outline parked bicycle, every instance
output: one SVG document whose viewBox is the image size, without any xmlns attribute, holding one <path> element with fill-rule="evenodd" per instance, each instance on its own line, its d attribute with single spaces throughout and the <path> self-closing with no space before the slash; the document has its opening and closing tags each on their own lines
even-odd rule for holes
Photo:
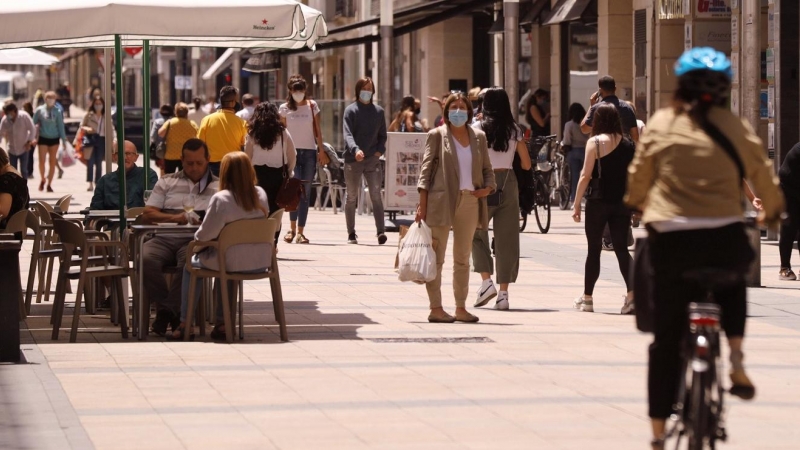
<svg viewBox="0 0 800 450">
<path fill-rule="evenodd" d="M 569 166 L 566 162 L 562 143 L 557 143 L 552 158 L 554 175 L 551 182 L 551 198 L 553 202 L 558 204 L 561 210 L 567 210 L 569 206 L 569 202 L 571 187 L 570 179 L 571 175 Z"/>
<path fill-rule="evenodd" d="M 525 230 L 527 223 L 527 218 L 533 211 L 541 234 L 545 234 L 549 231 L 551 220 L 551 212 L 552 192 L 550 184 L 553 172 L 553 165 L 551 158 L 554 146 L 558 146 L 555 135 L 537 137 L 529 147 L 531 158 L 535 163 L 532 173 L 533 178 L 529 188 L 531 192 L 520 194 L 530 196 L 533 200 L 528 206 L 521 202 L 520 211 L 521 219 L 520 232 Z"/>
</svg>

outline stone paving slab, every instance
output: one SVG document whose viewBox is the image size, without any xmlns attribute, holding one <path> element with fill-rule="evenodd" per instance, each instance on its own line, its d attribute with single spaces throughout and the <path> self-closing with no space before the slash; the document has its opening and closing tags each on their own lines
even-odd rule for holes
<svg viewBox="0 0 800 450">
<path fill-rule="evenodd" d="M 343 449 L 643 449 L 649 440 L 646 412 L 646 359 L 649 336 L 636 332 L 632 318 L 618 315 L 625 289 L 613 255 L 604 252 L 594 314 L 579 313 L 570 306 L 582 288 L 585 241 L 581 224 L 572 223 L 568 212 L 554 211 L 550 234 L 533 233 L 534 221 L 523 235 L 520 278 L 511 291 L 511 311 L 476 310 L 480 324 L 428 324 L 425 287 L 398 282 L 392 268 L 398 235 L 392 233 L 386 246 L 377 246 L 371 216 L 356 217 L 361 246 L 347 245 L 343 214 L 334 215 L 331 210 L 311 212 L 306 233 L 312 245 L 280 244 L 280 267 L 291 342 L 281 344 L 274 321 L 269 287 L 264 281 L 245 284 L 245 340 L 229 345 L 207 341 L 171 343 L 152 336 L 146 341 L 124 340 L 103 314 L 83 316 L 77 344 L 69 344 L 66 328 L 57 342 L 50 341 L 49 303 L 36 304 L 23 339 L 28 353 L 41 353 L 41 365 L 0 366 L 4 413 L 18 421 L 0 420 L 0 448 L 140 448 Z M 750 319 L 748 323 L 747 362 L 760 393 L 754 403 L 730 400 L 728 414 L 729 441 L 725 449 L 796 449 L 800 436 L 795 417 L 800 413 L 798 376 L 800 332 L 800 284 L 777 281 L 777 245 L 763 244 L 763 277 L 766 288 L 750 290 Z M 57 187 L 75 191 L 73 204 L 89 202 L 80 170 L 70 169 Z M 14 445 L 17 429 L 23 424 L 34 439 L 32 446 Z M 445 306 L 452 310 L 452 297 L 445 288 Z M 446 269 L 442 286 L 450 286 L 452 278 Z M 471 292 L 479 285 L 479 276 L 472 274 Z"/>
</svg>

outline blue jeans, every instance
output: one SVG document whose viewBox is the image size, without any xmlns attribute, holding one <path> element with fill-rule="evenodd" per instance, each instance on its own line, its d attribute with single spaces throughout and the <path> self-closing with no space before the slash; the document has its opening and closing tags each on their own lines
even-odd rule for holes
<svg viewBox="0 0 800 450">
<path fill-rule="evenodd" d="M 182 323 L 187 323 L 188 300 L 191 276 L 187 269 L 184 266 L 183 271 L 181 295 L 181 304 L 180 319 Z M 220 324 L 224 322 L 224 318 L 221 299 L 221 289 L 217 298 L 216 319 L 216 323 Z M 198 278 L 196 281 L 194 302 L 196 312 L 202 289 L 202 279 Z M 198 268 L 204 268 L 197 254 L 194 254 L 191 261 L 193 267 Z M 261 268 L 248 271 L 243 271 L 240 273 L 258 273 L 265 272 L 267 268 Z M 229 296 L 232 291 L 232 282 L 229 282 L 228 288 Z"/>
<path fill-rule="evenodd" d="M 303 181 L 305 193 L 300 202 L 297 211 L 289 213 L 291 222 L 298 222 L 298 227 L 305 227 L 308 215 L 309 205 L 309 200 L 312 182 L 316 173 L 317 157 L 317 150 L 313 149 L 297 149 L 297 159 L 294 171 L 294 178 Z"/>
<path fill-rule="evenodd" d="M 570 151 L 567 154 L 567 162 L 569 166 L 571 178 L 570 201 L 574 202 L 581 171 L 583 170 L 585 155 L 585 147 L 572 147 Z"/>
<path fill-rule="evenodd" d="M 12 166 L 19 171 L 23 179 L 27 180 L 29 172 L 28 171 L 29 164 L 28 163 L 29 158 L 31 158 L 31 154 L 29 151 L 25 151 L 23 154 L 19 155 L 9 154 L 9 159 L 11 166 Z"/>
<path fill-rule="evenodd" d="M 87 181 L 96 183 L 102 175 L 102 166 L 105 159 L 105 137 L 98 137 L 95 141 L 91 156 L 87 161 Z M 94 178 L 92 178 L 93 172 L 94 170 Z"/>
</svg>

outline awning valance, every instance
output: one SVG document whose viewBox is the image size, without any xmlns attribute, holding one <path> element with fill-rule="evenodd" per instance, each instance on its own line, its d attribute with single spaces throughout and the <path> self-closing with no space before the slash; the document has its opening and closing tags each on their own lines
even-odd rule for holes
<svg viewBox="0 0 800 450">
<path fill-rule="evenodd" d="M 549 16 L 543 20 L 542 26 L 556 25 L 562 23 L 582 20 L 585 13 L 593 0 L 560 0 L 558 4 L 552 8 Z"/>
</svg>

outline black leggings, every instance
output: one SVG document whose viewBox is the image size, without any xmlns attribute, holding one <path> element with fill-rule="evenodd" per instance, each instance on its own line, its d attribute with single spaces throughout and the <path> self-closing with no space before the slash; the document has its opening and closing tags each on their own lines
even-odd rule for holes
<svg viewBox="0 0 800 450">
<path fill-rule="evenodd" d="M 587 200 L 585 214 L 585 230 L 588 247 L 588 252 L 585 265 L 585 271 L 584 294 L 591 296 L 600 273 L 600 266 L 602 247 L 603 228 L 608 224 L 611 234 L 611 239 L 618 262 L 628 292 L 632 289 L 629 279 L 632 258 L 628 250 L 627 239 L 630 222 L 630 212 L 622 202 L 614 203 L 607 203 L 597 200 Z"/>
<path fill-rule="evenodd" d="M 267 195 L 269 210 L 270 215 L 280 209 L 276 203 L 277 197 L 283 183 L 283 169 L 269 167 L 265 165 L 254 165 L 257 178 L 257 185 L 263 188 Z M 280 224 L 275 236 L 275 245 L 277 245 L 281 229 Z"/>
<path fill-rule="evenodd" d="M 650 252 L 654 275 L 653 285 L 654 297 L 654 340 L 649 349 L 649 367 L 648 384 L 650 417 L 664 419 L 671 414 L 681 374 L 681 346 L 688 330 L 688 303 L 705 301 L 705 292 L 697 284 L 684 280 L 683 274 L 692 269 L 705 268 L 721 268 L 744 274 L 748 263 L 754 256 L 741 223 L 714 229 L 657 233 L 649 229 Z M 732 286 L 713 292 L 715 300 L 722 308 L 721 323 L 728 337 L 740 337 L 744 335 L 746 316 L 746 286 L 743 276 L 741 281 Z"/>
<path fill-rule="evenodd" d="M 786 196 L 786 201 L 788 217 L 781 225 L 779 241 L 779 250 L 780 254 L 781 268 L 791 268 L 791 254 L 795 243 L 798 239 L 798 234 L 800 231 L 800 200 Z"/>
</svg>

